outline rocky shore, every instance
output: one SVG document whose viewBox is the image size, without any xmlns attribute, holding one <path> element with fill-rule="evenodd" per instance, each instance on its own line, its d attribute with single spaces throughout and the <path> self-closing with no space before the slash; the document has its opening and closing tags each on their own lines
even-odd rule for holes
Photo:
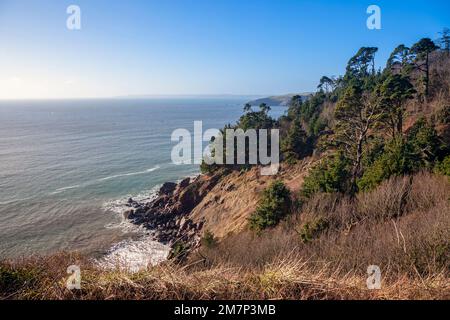
<svg viewBox="0 0 450 320">
<path fill-rule="evenodd" d="M 151 231 L 152 236 L 154 240 L 172 247 L 172 253 L 177 255 L 182 247 L 184 252 L 197 248 L 200 243 L 204 221 L 194 223 L 190 218 L 191 211 L 197 206 L 220 179 L 220 175 L 208 176 L 201 175 L 194 178 L 187 178 L 178 183 L 169 182 L 164 183 L 153 200 L 146 202 L 139 202 L 129 198 L 127 205 L 130 209 L 124 212 L 124 217 L 133 223 L 142 226 Z"/>
</svg>

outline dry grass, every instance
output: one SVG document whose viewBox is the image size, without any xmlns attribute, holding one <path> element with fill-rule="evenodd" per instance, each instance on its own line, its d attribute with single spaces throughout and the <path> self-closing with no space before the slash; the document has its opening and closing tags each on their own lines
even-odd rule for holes
<svg viewBox="0 0 450 320">
<path fill-rule="evenodd" d="M 415 176 L 394 178 L 385 182 L 372 192 L 360 194 L 355 200 L 335 194 L 324 194 L 316 196 L 304 206 L 301 212 L 279 226 L 259 236 L 246 232 L 226 238 L 217 248 L 203 250 L 202 254 L 211 266 L 228 263 L 253 270 L 263 268 L 266 264 L 279 259 L 289 259 L 293 256 L 308 258 L 307 267 L 312 269 L 326 266 L 341 278 L 351 273 L 356 277 L 365 278 L 368 265 L 380 265 L 384 279 L 393 285 L 401 282 L 406 288 L 415 283 L 437 283 L 449 282 L 450 264 L 450 185 L 447 178 L 425 173 L 421 173 Z M 301 241 L 300 235 L 305 225 L 324 218 L 328 223 L 326 230 L 319 232 L 308 242 Z M 441 286 L 443 294 L 449 295 L 449 287 Z"/>
<path fill-rule="evenodd" d="M 98 300 L 131 299 L 187 299 L 191 300 L 206 299 L 373 299 L 449 299 L 448 279 L 442 276 L 425 278 L 413 281 L 409 278 L 400 278 L 393 282 L 383 281 L 382 290 L 367 290 L 365 278 L 349 273 L 343 276 L 338 271 L 326 265 L 312 268 L 308 262 L 296 257 L 278 259 L 271 263 L 266 264 L 263 268 L 252 271 L 240 267 L 223 265 L 208 268 L 192 269 L 179 266 L 164 265 L 137 273 L 128 273 L 121 271 L 109 271 L 99 270 L 90 262 L 69 254 L 63 254 L 47 259 L 31 259 L 11 264 L 2 263 L 2 274 L 28 272 L 30 265 L 39 269 L 38 273 L 28 275 L 28 280 L 14 285 L 9 292 L 1 290 L 0 297 L 4 299 Z M 65 266 L 78 262 L 82 270 L 82 289 L 78 291 L 70 291 L 65 288 Z"/>
<path fill-rule="evenodd" d="M 426 173 L 422 173 L 413 177 L 402 177 L 389 180 L 373 191 L 351 199 L 337 195 L 320 195 L 305 205 L 302 211 L 282 223 L 278 227 L 259 235 L 249 232 L 244 232 L 228 237 L 212 248 L 205 248 L 190 257 L 189 261 L 183 265 L 163 264 L 145 271 L 133 273 L 100 269 L 95 263 L 84 257 L 76 254 L 61 254 L 50 257 L 33 257 L 21 260 L 0 262 L 0 299 L 216 299 L 450 299 L 450 255 L 450 185 L 448 179 Z M 299 235 L 304 224 L 319 218 L 329 219 L 328 228 L 315 235 L 312 240 L 305 243 Z M 67 267 L 74 264 L 80 266 L 82 271 L 82 290 L 73 292 L 66 289 Z M 368 265 L 379 265 L 382 272 L 382 290 L 368 290 L 366 284 Z"/>
</svg>

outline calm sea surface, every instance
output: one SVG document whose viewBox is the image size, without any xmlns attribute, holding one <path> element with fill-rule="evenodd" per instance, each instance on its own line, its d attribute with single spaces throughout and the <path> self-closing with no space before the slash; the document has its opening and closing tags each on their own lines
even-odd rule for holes
<svg viewBox="0 0 450 320">
<path fill-rule="evenodd" d="M 176 181 L 187 176 L 198 174 L 198 165 L 187 165 L 177 166 L 171 163 L 171 150 L 175 143 L 170 141 L 173 129 L 185 128 L 193 132 L 194 121 L 202 120 L 204 129 L 221 128 L 228 123 L 235 123 L 241 114 L 246 98 L 206 99 L 121 99 L 99 100 L 33 101 L 0 101 L 0 259 L 33 254 L 46 254 L 62 250 L 81 251 L 96 255 L 114 251 L 119 255 L 125 251 L 138 251 L 148 254 L 148 250 L 166 250 L 154 243 L 150 249 L 142 243 L 142 232 L 123 221 L 121 213 L 124 203 L 128 197 L 145 198 L 165 181 Z M 285 110 L 281 107 L 275 107 L 273 113 L 278 116 Z"/>
</svg>

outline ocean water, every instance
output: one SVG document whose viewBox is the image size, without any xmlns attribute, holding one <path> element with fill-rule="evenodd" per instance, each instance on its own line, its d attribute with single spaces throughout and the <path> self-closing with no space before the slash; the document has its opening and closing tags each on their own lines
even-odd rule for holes
<svg viewBox="0 0 450 320">
<path fill-rule="evenodd" d="M 147 198 L 164 182 L 173 181 L 200 173 L 197 165 L 176 165 L 171 162 L 171 149 L 177 143 L 171 141 L 171 133 L 178 128 L 185 128 L 193 132 L 194 121 L 203 121 L 204 130 L 211 128 L 221 128 L 228 123 L 235 123 L 241 114 L 246 98 L 208 99 L 132 99 L 41 101 L 0 101 L 0 258 L 10 258 L 35 254 L 48 254 L 62 250 L 79 251 L 99 257 L 103 256 L 136 259 L 136 255 L 147 259 L 139 263 L 156 262 L 165 258 L 168 248 L 149 241 L 144 231 L 122 220 L 123 203 L 130 197 Z M 282 114 L 284 108 L 274 108 L 273 114 Z"/>
</svg>

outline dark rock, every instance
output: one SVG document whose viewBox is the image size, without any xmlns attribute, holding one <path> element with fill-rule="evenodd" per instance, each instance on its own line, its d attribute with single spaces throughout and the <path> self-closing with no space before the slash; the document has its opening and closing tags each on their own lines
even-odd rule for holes
<svg viewBox="0 0 450 320">
<path fill-rule="evenodd" d="M 216 175 L 211 177 L 201 176 L 195 179 L 187 178 L 183 180 L 178 184 L 170 182 L 166 183 L 161 187 L 157 198 L 148 202 L 138 202 L 130 198 L 127 205 L 132 209 L 123 214 L 134 223 L 143 226 L 151 231 L 154 240 L 166 244 L 173 245 L 179 241 L 189 250 L 198 247 L 204 222 L 194 223 L 190 218 L 190 214 L 195 207 L 199 204 L 213 187 L 218 183 L 220 176 Z M 222 199 L 216 197 L 213 201 L 221 201 Z"/>
<path fill-rule="evenodd" d="M 167 195 L 161 195 L 152 202 L 151 207 L 152 208 L 160 207 L 164 207 L 167 203 L 169 199 L 169 196 Z"/>
<path fill-rule="evenodd" d="M 146 212 L 143 207 L 137 206 L 135 212 L 134 210 L 135 215 L 142 215 L 146 213 Z"/>
<path fill-rule="evenodd" d="M 179 189 L 183 189 L 187 187 L 188 186 L 189 186 L 191 180 L 192 179 L 188 177 L 188 178 L 183 179 L 179 184 L 178 187 Z"/>
<path fill-rule="evenodd" d="M 177 186 L 177 184 L 172 182 L 167 182 L 163 184 L 159 191 L 159 194 L 162 195 L 169 195 L 173 194 L 173 193 Z"/>
<path fill-rule="evenodd" d="M 188 213 L 189 212 L 200 202 L 202 198 L 198 193 L 198 191 L 193 184 L 190 187 L 185 190 L 181 193 L 179 198 L 179 202 L 181 205 L 181 211 Z"/>
</svg>

